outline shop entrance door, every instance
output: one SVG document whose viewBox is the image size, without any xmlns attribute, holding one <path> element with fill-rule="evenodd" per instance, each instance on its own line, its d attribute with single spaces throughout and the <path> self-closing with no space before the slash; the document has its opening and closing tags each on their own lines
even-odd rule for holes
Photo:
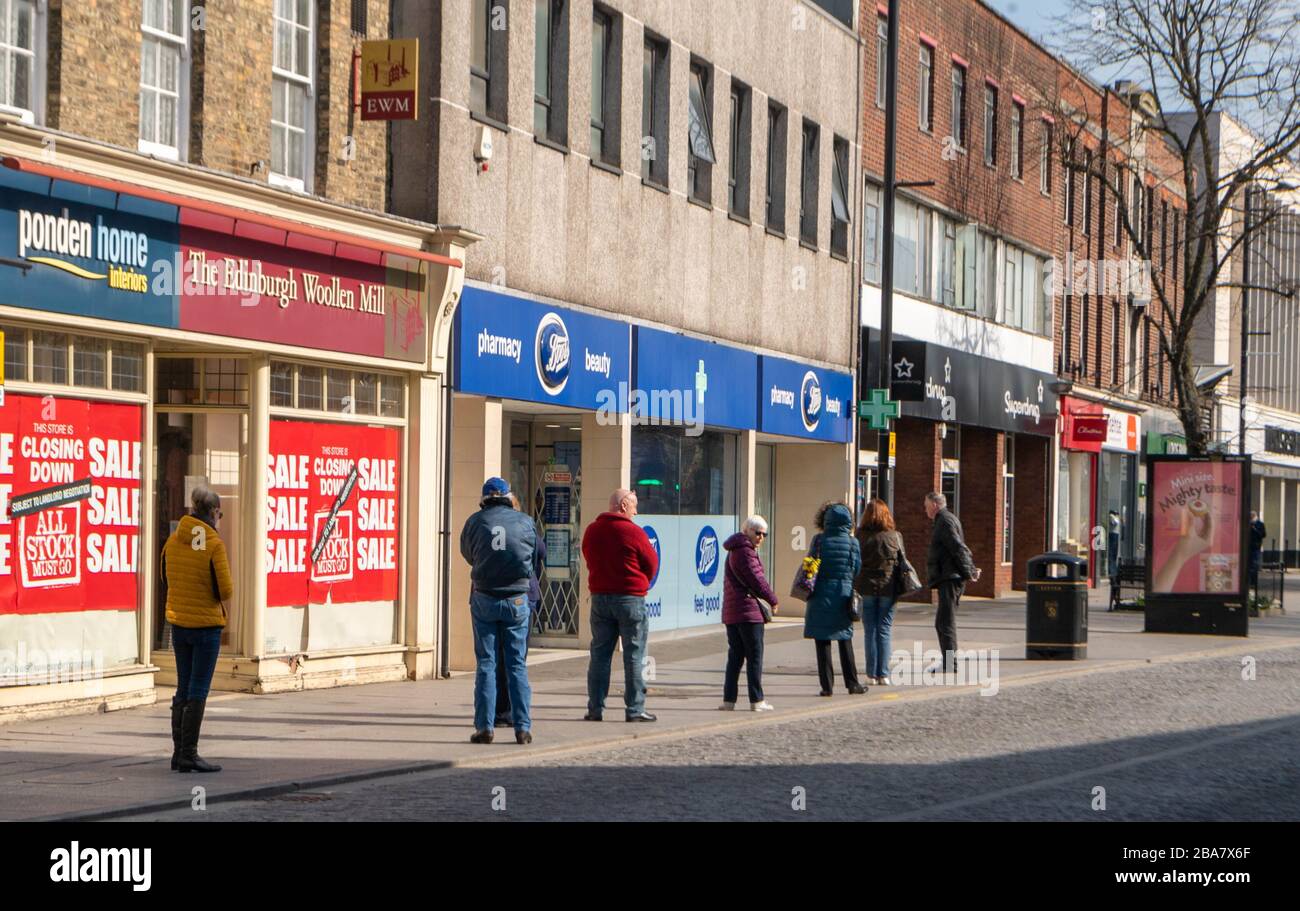
<svg viewBox="0 0 1300 911">
<path fill-rule="evenodd" d="M 251 545 L 247 520 L 249 471 L 248 458 L 249 415 L 246 407 L 248 393 L 246 363 L 238 359 L 158 357 L 154 433 L 155 528 L 159 551 L 190 509 L 191 495 L 196 486 L 205 485 L 220 497 L 222 514 L 216 529 L 225 545 L 236 592 L 229 603 L 230 613 L 221 641 L 222 654 L 240 654 L 244 621 L 248 604 L 241 570 Z M 171 628 L 165 619 L 166 580 L 156 577 L 152 582 L 154 594 L 154 648 L 171 650 Z M 213 399 L 223 405 L 189 404 Z"/>
<path fill-rule="evenodd" d="M 578 635 L 578 589 L 581 565 L 581 432 L 580 419 L 573 415 L 551 415 L 507 414 L 510 444 L 510 482 L 522 508 L 534 518 L 539 536 L 546 544 L 546 556 L 539 584 L 541 596 L 540 606 L 533 617 L 533 635 L 574 638 Z"/>
</svg>

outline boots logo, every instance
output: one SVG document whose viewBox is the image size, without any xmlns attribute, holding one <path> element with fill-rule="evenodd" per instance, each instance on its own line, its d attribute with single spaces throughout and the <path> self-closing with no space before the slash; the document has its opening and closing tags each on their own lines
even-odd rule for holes
<svg viewBox="0 0 1300 911">
<path fill-rule="evenodd" d="M 570 368 L 570 340 L 567 328 L 558 314 L 552 312 L 543 317 L 538 328 L 536 338 L 536 367 L 539 380 L 547 394 L 553 396 L 559 395 L 567 384 Z"/>
<path fill-rule="evenodd" d="M 711 585 L 716 577 L 718 566 L 718 539 L 716 533 L 711 526 L 706 525 L 701 531 L 697 540 L 696 549 L 696 570 L 698 578 L 702 585 L 707 586 Z"/>
<path fill-rule="evenodd" d="M 822 412 L 822 392 L 819 381 L 815 373 L 811 370 L 806 373 L 802 383 L 800 396 L 801 404 L 801 416 L 805 429 L 809 432 L 815 431 L 819 423 Z"/>
<path fill-rule="evenodd" d="M 653 527 L 647 525 L 642 528 L 648 539 L 651 546 L 654 550 L 657 558 L 657 563 L 655 573 L 650 582 L 650 588 L 653 588 L 657 580 L 662 563 L 662 551 L 661 540 L 656 531 Z"/>
</svg>

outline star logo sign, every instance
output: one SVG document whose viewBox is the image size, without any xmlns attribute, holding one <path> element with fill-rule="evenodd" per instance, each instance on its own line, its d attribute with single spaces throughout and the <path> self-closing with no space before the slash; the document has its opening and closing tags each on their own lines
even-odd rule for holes
<svg viewBox="0 0 1300 911">
<path fill-rule="evenodd" d="M 912 371 L 915 365 L 909 362 L 905 357 L 895 364 L 896 378 L 900 379 L 905 378 L 912 379 Z"/>
</svg>

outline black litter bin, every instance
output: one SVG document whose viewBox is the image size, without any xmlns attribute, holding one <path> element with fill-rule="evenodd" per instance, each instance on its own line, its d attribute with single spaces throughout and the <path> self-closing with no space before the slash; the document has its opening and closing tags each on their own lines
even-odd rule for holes
<svg viewBox="0 0 1300 911">
<path fill-rule="evenodd" d="M 1026 656 L 1027 660 L 1050 659 L 1085 659 L 1087 650 L 1087 616 L 1088 560 L 1054 551 L 1028 560 L 1027 584 L 1028 592 L 1027 603 Z"/>
</svg>

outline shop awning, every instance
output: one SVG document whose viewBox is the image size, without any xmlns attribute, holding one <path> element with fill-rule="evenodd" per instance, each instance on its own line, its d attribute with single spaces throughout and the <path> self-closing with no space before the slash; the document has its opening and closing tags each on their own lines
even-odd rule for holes
<svg viewBox="0 0 1300 911">
<path fill-rule="evenodd" d="M 5 167 L 27 174 L 89 187 L 176 207 L 180 224 L 314 253 L 378 265 L 384 264 L 388 255 L 404 257 L 456 268 L 464 267 L 460 260 L 425 251 L 382 243 L 362 237 L 311 226 L 299 222 L 114 180 L 97 177 L 17 157 L 5 156 L 0 161 Z"/>
</svg>

